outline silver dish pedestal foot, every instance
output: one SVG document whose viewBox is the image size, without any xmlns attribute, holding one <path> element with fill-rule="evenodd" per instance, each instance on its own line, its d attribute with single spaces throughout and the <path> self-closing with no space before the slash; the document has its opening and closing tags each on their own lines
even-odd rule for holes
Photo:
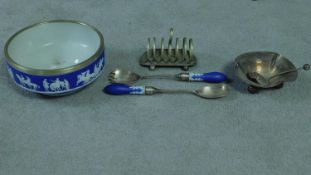
<svg viewBox="0 0 311 175">
<path fill-rule="evenodd" d="M 268 88 L 263 88 L 250 85 L 247 87 L 248 92 L 252 94 L 256 94 L 260 92 L 262 90 L 274 90 L 282 88 L 284 85 L 284 83 L 280 83 L 280 84 L 274 87 Z"/>
</svg>

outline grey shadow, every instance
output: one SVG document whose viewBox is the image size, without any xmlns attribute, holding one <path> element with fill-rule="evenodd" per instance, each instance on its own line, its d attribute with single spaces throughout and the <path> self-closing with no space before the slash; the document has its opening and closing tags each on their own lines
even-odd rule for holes
<svg viewBox="0 0 311 175">
<path fill-rule="evenodd" d="M 236 75 L 234 69 L 234 61 L 231 61 L 226 64 L 225 65 L 222 70 L 228 77 L 230 79 L 229 86 L 239 92 L 244 94 L 248 94 L 248 93 L 247 89 L 248 85 L 240 80 Z"/>
</svg>

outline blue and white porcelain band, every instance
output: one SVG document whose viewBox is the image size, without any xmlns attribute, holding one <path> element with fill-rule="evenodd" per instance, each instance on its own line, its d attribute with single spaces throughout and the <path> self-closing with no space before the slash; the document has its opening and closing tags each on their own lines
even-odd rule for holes
<svg viewBox="0 0 311 175">
<path fill-rule="evenodd" d="M 42 75 L 32 75 L 21 71 L 15 68 L 7 62 L 7 69 L 11 77 L 17 85 L 29 91 L 44 94 L 58 94 L 65 93 L 79 89 L 89 84 L 95 80 L 101 73 L 104 67 L 105 63 L 105 55 L 103 50 L 100 55 L 95 61 L 83 68 L 66 74 L 46 76 Z"/>
<path fill-rule="evenodd" d="M 203 75 L 204 74 L 194 73 L 189 73 L 189 80 L 192 81 L 203 81 L 202 77 Z"/>
<path fill-rule="evenodd" d="M 145 93 L 145 87 L 143 86 L 133 86 L 129 88 L 131 89 L 131 90 L 130 94 L 135 95 L 144 95 Z"/>
</svg>

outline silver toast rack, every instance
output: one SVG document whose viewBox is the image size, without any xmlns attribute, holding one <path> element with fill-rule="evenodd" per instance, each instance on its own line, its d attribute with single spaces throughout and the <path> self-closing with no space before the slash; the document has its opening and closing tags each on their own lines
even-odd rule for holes
<svg viewBox="0 0 311 175">
<path fill-rule="evenodd" d="M 149 67 L 152 71 L 153 70 L 157 67 L 180 67 L 184 70 L 188 70 L 190 66 L 194 66 L 197 62 L 197 60 L 193 53 L 193 41 L 190 37 L 189 41 L 187 38 L 183 38 L 182 45 L 182 47 L 180 47 L 179 38 L 176 38 L 175 46 L 173 49 L 173 39 L 174 31 L 172 27 L 170 30 L 170 34 L 168 42 L 168 48 L 164 48 L 164 38 L 161 38 L 161 42 L 160 48 L 156 48 L 156 37 L 152 38 L 154 39 L 148 38 L 147 50 L 146 51 L 142 56 L 139 61 L 140 65 Z"/>
</svg>

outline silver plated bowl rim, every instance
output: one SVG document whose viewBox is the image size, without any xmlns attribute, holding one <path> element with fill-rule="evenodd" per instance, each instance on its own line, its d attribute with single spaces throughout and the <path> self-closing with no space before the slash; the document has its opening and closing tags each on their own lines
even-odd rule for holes
<svg viewBox="0 0 311 175">
<path fill-rule="evenodd" d="M 6 43 L 4 49 L 5 58 L 8 63 L 9 64 L 18 70 L 32 75 L 47 75 L 45 76 L 54 75 L 58 75 L 70 73 L 81 69 L 88 65 L 97 59 L 101 54 L 104 49 L 104 38 L 102 34 L 98 29 L 93 26 L 83 22 L 75 20 L 67 20 L 61 19 L 59 20 L 55 20 L 45 21 L 33 24 L 22 29 L 18 31 L 9 38 Z M 72 23 L 79 24 L 83 26 L 86 26 L 95 31 L 98 35 L 100 41 L 99 46 L 95 53 L 84 61 L 78 64 L 63 68 L 49 70 L 41 69 L 35 69 L 24 66 L 19 64 L 12 59 L 8 52 L 8 48 L 11 42 L 16 36 L 25 31 L 34 27 L 35 27 L 42 25 L 47 24 L 49 23 Z"/>
</svg>

